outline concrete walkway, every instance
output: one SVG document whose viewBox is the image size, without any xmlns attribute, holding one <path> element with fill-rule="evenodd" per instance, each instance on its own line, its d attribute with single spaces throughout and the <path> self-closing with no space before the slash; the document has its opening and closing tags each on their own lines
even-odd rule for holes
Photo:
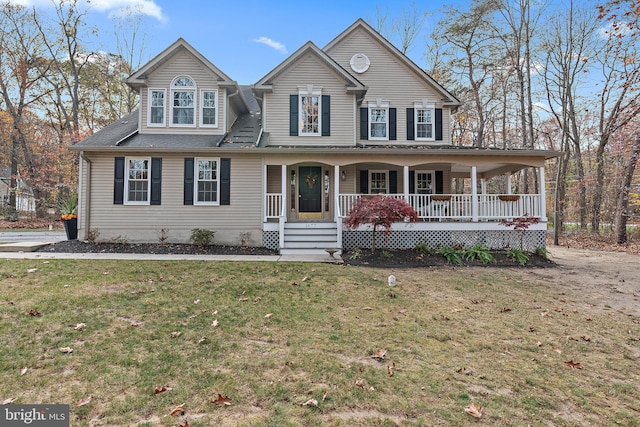
<svg viewBox="0 0 640 427">
<path fill-rule="evenodd" d="M 53 231 L 47 232 L 19 232 L 0 232 L 0 259 L 63 259 L 110 260 L 129 260 L 133 259 L 140 260 L 177 261 L 191 260 L 210 261 L 246 261 L 269 262 L 309 262 L 332 263 L 343 263 L 342 259 L 338 254 L 331 258 L 328 254 L 310 255 L 215 255 L 149 254 L 117 253 L 70 253 L 36 252 L 41 247 L 67 239 L 65 233 Z"/>
</svg>

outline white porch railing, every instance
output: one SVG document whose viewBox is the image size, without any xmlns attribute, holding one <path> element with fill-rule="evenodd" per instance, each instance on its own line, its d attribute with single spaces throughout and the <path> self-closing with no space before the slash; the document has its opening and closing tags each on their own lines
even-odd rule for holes
<svg viewBox="0 0 640 427">
<path fill-rule="evenodd" d="M 518 195 L 496 194 L 478 194 L 478 219 L 496 221 L 524 216 L 543 217 L 541 195 L 537 194 L 522 194 Z M 418 214 L 419 219 L 428 219 L 462 221 L 472 221 L 472 194 L 410 194 L 408 201 Z M 265 219 L 280 218 L 287 213 L 283 206 L 283 198 L 281 193 L 268 193 L 266 196 Z M 362 194 L 341 194 L 337 196 L 336 218 L 344 218 L 348 216 L 355 201 L 362 197 Z M 404 194 L 391 194 L 387 197 L 404 198 Z"/>
</svg>

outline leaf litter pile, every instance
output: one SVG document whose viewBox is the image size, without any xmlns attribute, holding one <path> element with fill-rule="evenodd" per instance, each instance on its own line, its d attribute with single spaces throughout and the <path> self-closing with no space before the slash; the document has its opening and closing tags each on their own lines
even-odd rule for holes
<svg viewBox="0 0 640 427">
<path fill-rule="evenodd" d="M 3 344 L 0 348 L 0 403 L 65 403 L 71 406 L 71 425 L 230 426 L 234 425 L 377 426 L 469 425 L 476 422 L 491 425 L 635 425 L 640 417 L 637 402 L 640 398 L 640 319 L 610 309 L 593 307 L 540 282 L 522 280 L 517 270 L 466 268 L 383 269 L 295 263 L 248 263 L 1 260 L 2 293 L 0 317 Z"/>
</svg>

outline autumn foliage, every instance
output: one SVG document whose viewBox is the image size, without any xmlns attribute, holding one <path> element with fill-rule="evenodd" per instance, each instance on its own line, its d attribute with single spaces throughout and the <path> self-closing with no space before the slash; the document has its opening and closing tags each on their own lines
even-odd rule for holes
<svg viewBox="0 0 640 427">
<path fill-rule="evenodd" d="M 363 226 L 372 226 L 372 238 L 371 249 L 375 251 L 375 244 L 376 232 L 379 227 L 384 228 L 385 238 L 389 235 L 393 223 L 402 221 L 415 222 L 419 219 L 415 210 L 404 200 L 393 197 L 380 195 L 373 196 L 363 196 L 355 202 L 349 215 L 344 222 L 347 227 L 353 229 Z"/>
</svg>

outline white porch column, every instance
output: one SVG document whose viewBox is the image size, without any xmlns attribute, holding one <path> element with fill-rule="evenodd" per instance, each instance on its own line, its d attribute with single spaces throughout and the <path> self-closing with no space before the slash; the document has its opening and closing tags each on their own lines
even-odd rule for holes
<svg viewBox="0 0 640 427">
<path fill-rule="evenodd" d="M 510 174 L 506 174 L 506 178 L 507 182 L 506 186 L 507 186 L 506 190 L 506 194 L 512 194 L 512 174 L 508 173 Z"/>
<path fill-rule="evenodd" d="M 281 167 L 281 181 L 282 203 L 279 221 L 279 247 L 280 249 L 284 248 L 284 227 L 287 217 L 287 210 L 285 207 L 289 205 L 287 201 L 287 188 L 288 184 L 287 169 L 287 165 L 283 164 Z"/>
<path fill-rule="evenodd" d="M 477 189 L 477 169 L 474 165 L 471 168 L 471 186 L 472 204 L 471 209 L 472 207 L 472 222 L 478 222 L 478 217 L 479 207 Z"/>
<path fill-rule="evenodd" d="M 262 170 L 262 193 L 263 215 L 264 220 L 262 221 L 267 222 L 268 209 L 267 190 L 267 166 L 263 161 Z"/>
<path fill-rule="evenodd" d="M 339 212 L 339 204 L 340 184 L 341 180 L 340 175 L 340 169 L 339 165 L 334 165 L 334 204 L 335 202 L 334 210 L 334 220 L 337 221 Z"/>
<path fill-rule="evenodd" d="M 540 220 L 543 222 L 547 222 L 548 219 L 546 213 L 546 193 L 545 176 L 544 171 L 545 169 L 543 165 L 542 167 L 539 167 L 539 183 L 540 187 L 539 192 L 541 200 L 540 199 L 541 216 Z"/>
<path fill-rule="evenodd" d="M 405 165 L 403 168 L 403 188 L 404 198 L 407 203 L 410 203 L 409 196 L 409 167 Z"/>
</svg>

